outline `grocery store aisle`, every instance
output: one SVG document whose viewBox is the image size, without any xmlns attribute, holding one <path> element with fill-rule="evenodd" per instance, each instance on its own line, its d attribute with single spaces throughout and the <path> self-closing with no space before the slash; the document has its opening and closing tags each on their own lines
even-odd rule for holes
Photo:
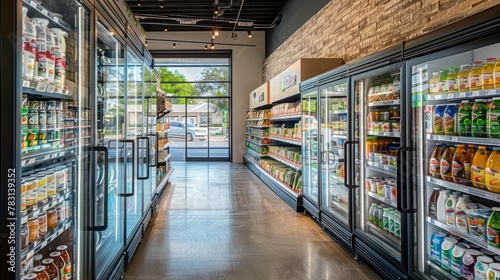
<svg viewBox="0 0 500 280">
<path fill-rule="evenodd" d="M 245 165 L 217 162 L 185 162 L 174 164 L 175 170 L 159 206 L 159 213 L 152 230 L 147 232 L 144 240 L 127 269 L 126 279 L 309 279 L 379 279 L 373 271 L 363 263 L 354 261 L 350 254 L 326 235 L 321 230 L 309 217 L 295 212 L 268 188 Z"/>
</svg>

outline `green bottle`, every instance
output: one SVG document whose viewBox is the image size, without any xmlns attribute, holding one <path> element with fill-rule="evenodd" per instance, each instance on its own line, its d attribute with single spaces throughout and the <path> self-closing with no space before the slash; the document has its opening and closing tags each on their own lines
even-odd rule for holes
<svg viewBox="0 0 500 280">
<path fill-rule="evenodd" d="M 500 138 L 500 97 L 495 97 L 491 103 L 488 110 L 487 117 L 487 128 L 486 126 L 487 133 L 489 138 Z"/>
<path fill-rule="evenodd" d="M 448 68 L 443 68 L 439 70 L 440 74 L 440 81 L 438 89 L 438 94 L 443 94 L 448 93 L 448 86 L 447 88 L 448 82 L 448 75 L 449 71 Z"/>
<path fill-rule="evenodd" d="M 384 211 L 381 205 L 380 205 L 378 206 L 377 207 L 378 211 L 377 214 L 378 214 L 376 219 L 377 223 L 377 225 L 379 228 L 383 228 L 383 213 Z"/>
<path fill-rule="evenodd" d="M 458 113 L 458 134 L 461 136 L 471 136 L 471 124 L 472 110 L 472 106 L 470 105 L 468 100 L 463 100 L 459 106 Z"/>
<path fill-rule="evenodd" d="M 461 69 L 457 66 L 451 66 L 449 69 L 447 81 L 447 85 L 448 93 L 454 93 L 458 92 L 459 87 L 458 84 L 458 74 L 460 70 Z"/>
<path fill-rule="evenodd" d="M 489 245 L 496 247 L 500 247 L 500 208 L 498 207 L 493 207 L 493 212 L 488 220 L 487 227 L 487 240 Z"/>
<path fill-rule="evenodd" d="M 383 229 L 387 231 L 389 231 L 389 208 L 383 208 L 384 213 L 383 214 Z"/>
<path fill-rule="evenodd" d="M 484 99 L 477 99 L 474 104 L 472 108 L 472 114 L 471 112 L 472 119 L 472 123 L 471 128 L 472 136 L 477 137 L 486 137 L 486 120 L 488 108 L 484 103 Z"/>
</svg>

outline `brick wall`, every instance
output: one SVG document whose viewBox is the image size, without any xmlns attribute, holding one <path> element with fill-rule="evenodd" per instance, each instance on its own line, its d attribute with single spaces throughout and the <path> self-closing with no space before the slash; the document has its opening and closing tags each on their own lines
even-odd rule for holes
<svg viewBox="0 0 500 280">
<path fill-rule="evenodd" d="M 263 68 L 263 81 L 270 80 L 300 58 L 335 57 L 342 57 L 346 63 L 351 62 L 391 46 L 427 33 L 494 6 L 500 4 L 500 0 L 332 0 L 298 30 L 264 61 Z"/>
</svg>

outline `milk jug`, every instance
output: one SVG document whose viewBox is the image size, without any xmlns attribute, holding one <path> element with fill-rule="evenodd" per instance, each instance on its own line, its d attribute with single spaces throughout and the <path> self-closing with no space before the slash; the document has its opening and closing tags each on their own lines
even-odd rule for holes
<svg viewBox="0 0 500 280">
<path fill-rule="evenodd" d="M 47 81 L 47 41 L 46 43 L 47 37 L 47 30 L 48 20 L 41 18 L 32 18 L 36 23 L 36 47 L 37 51 L 36 64 L 34 78 L 37 81 Z"/>
<path fill-rule="evenodd" d="M 68 33 L 62 30 L 57 28 L 52 29 L 56 36 L 56 40 L 58 47 L 58 51 L 56 55 L 54 83 L 60 87 L 60 88 L 64 88 L 65 84 L 66 74 L 66 38 L 68 35 Z"/>
<path fill-rule="evenodd" d="M 456 219 L 456 217 L 455 208 L 458 200 L 456 195 L 455 194 L 451 194 L 446 202 L 445 210 L 446 212 L 446 224 L 455 227 Z"/>
<path fill-rule="evenodd" d="M 437 201 L 437 220 L 443 223 L 446 223 L 446 203 L 449 197 L 450 190 L 441 190 Z"/>
<path fill-rule="evenodd" d="M 467 208 L 467 203 L 465 195 L 459 198 L 457 204 L 456 202 L 455 211 L 455 224 L 457 229 L 465 233 L 468 233 L 467 217 L 465 212 L 466 206 Z"/>
<path fill-rule="evenodd" d="M 22 8 L 23 22 L 23 38 L 22 61 L 22 75 L 23 79 L 29 81 L 33 80 L 35 71 L 35 66 L 37 53 L 36 40 L 36 23 L 31 19 L 27 17 L 28 8 L 23 6 Z"/>
</svg>

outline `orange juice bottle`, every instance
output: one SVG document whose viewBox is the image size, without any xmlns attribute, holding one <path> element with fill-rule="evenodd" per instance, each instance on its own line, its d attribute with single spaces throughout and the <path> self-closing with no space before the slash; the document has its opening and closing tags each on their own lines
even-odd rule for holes
<svg viewBox="0 0 500 280">
<path fill-rule="evenodd" d="M 469 64 L 464 64 L 460 66 L 460 71 L 458 75 L 458 81 L 459 91 L 462 92 L 466 92 L 470 90 L 469 79 L 470 70 L 471 68 Z"/>
<path fill-rule="evenodd" d="M 453 156 L 451 171 L 452 178 L 455 183 L 464 184 L 468 184 L 470 176 L 470 171 L 471 159 L 470 159 L 464 144 L 458 144 L 457 148 Z"/>
<path fill-rule="evenodd" d="M 498 89 L 500 89 L 500 56 L 499 58 L 495 64 L 494 77 L 494 87 Z"/>
<path fill-rule="evenodd" d="M 470 71 L 469 78 L 470 91 L 482 90 L 482 61 L 473 61 L 473 66 Z"/>
<path fill-rule="evenodd" d="M 499 193 L 500 193 L 500 150 L 496 150 L 492 151 L 487 161 L 485 172 L 485 184 L 487 189 L 492 192 Z"/>
<path fill-rule="evenodd" d="M 484 90 L 493 89 L 494 87 L 494 74 L 493 74 L 497 60 L 496 58 L 487 58 L 486 62 L 483 65 L 482 76 L 483 88 Z"/>
<path fill-rule="evenodd" d="M 370 155 L 373 151 L 373 140 L 368 138 L 366 141 L 366 157 L 367 161 L 372 161 Z"/>
<path fill-rule="evenodd" d="M 486 189 L 485 184 L 485 170 L 488 160 L 489 154 L 485 146 L 479 146 L 478 151 L 474 155 L 471 165 L 471 174 L 470 179 L 473 186 L 482 189 Z"/>
</svg>

